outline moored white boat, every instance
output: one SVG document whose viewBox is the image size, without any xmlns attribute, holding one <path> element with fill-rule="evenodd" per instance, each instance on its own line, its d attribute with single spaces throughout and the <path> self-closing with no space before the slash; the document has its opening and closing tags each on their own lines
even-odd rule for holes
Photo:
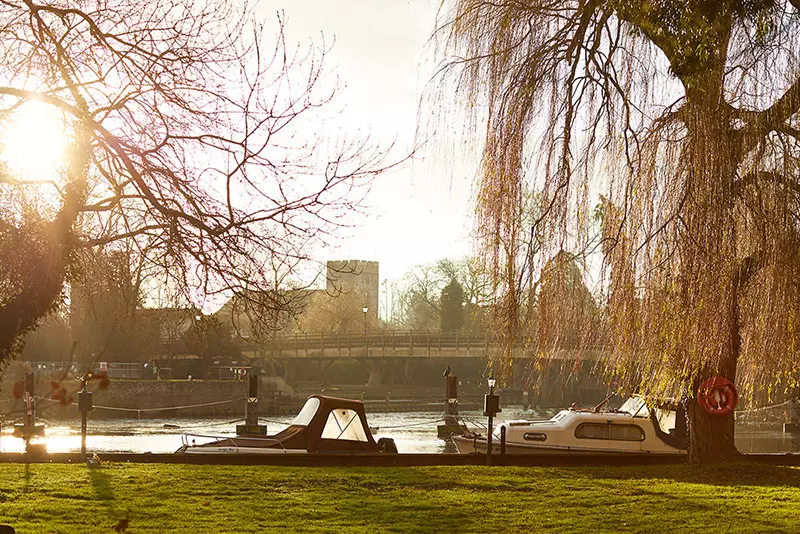
<svg viewBox="0 0 800 534">
<path fill-rule="evenodd" d="M 619 409 L 606 411 L 574 409 L 562 410 L 549 420 L 533 421 L 508 421 L 496 426 L 492 436 L 492 453 L 500 453 L 502 432 L 505 428 L 505 454 L 559 454 L 570 453 L 593 454 L 636 454 L 675 455 L 686 454 L 685 420 L 681 412 L 657 408 L 651 412 L 643 398 L 635 395 L 629 398 Z M 474 433 L 451 437 L 460 454 L 487 453 L 487 437 Z"/>
</svg>

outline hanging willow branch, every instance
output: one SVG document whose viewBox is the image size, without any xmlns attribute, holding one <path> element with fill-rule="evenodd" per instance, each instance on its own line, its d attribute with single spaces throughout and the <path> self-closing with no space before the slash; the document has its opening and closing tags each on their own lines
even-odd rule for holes
<svg viewBox="0 0 800 534">
<path fill-rule="evenodd" d="M 496 326 L 505 344 L 504 359 L 513 357 L 518 339 L 543 339 L 525 331 L 552 327 L 552 321 L 535 323 L 523 318 L 536 316 L 521 309 L 519 296 L 535 285 L 517 283 L 530 257 L 522 244 L 527 234 L 535 234 L 542 245 L 537 264 L 540 273 L 560 250 L 587 253 L 599 233 L 603 259 L 602 331 L 584 338 L 584 345 L 603 343 L 608 370 L 620 381 L 653 393 L 676 393 L 683 385 L 714 372 L 735 378 L 749 392 L 766 385 L 781 390 L 798 385 L 800 362 L 794 355 L 800 339 L 799 255 L 800 170 L 800 9 L 796 1 L 709 1 L 534 0 L 529 2 L 454 0 L 442 27 L 450 57 L 443 66 L 442 88 L 455 84 L 461 97 L 477 115 L 488 112 L 477 208 L 480 247 L 494 272 Z M 553 348 L 540 343 L 532 348 L 544 359 Z M 593 205 L 602 219 L 601 230 L 591 224 Z M 525 223 L 524 214 L 537 214 Z"/>
</svg>

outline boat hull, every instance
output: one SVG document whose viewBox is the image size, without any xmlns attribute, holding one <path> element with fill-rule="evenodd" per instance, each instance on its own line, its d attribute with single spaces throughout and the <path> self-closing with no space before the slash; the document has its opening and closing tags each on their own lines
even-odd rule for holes
<svg viewBox="0 0 800 534">
<path fill-rule="evenodd" d="M 672 456 L 686 454 L 686 451 L 676 450 L 658 450 L 654 451 L 648 450 L 610 449 L 601 449 L 585 447 L 567 446 L 548 446 L 536 444 L 507 443 L 505 447 L 505 453 L 509 455 L 550 455 L 555 454 L 559 455 L 568 454 L 595 455 L 617 455 L 621 454 L 640 455 L 665 455 Z M 452 440 L 460 454 L 487 454 L 487 442 L 486 437 L 453 436 Z M 492 454 L 501 454 L 501 445 L 495 437 L 492 443 Z"/>
<path fill-rule="evenodd" d="M 290 449 L 259 447 L 222 447 L 206 446 L 202 447 L 192 446 L 183 447 L 177 451 L 179 453 L 197 455 L 239 454 L 256 455 L 275 455 L 298 454 L 308 454 L 308 451 L 303 449 Z"/>
</svg>

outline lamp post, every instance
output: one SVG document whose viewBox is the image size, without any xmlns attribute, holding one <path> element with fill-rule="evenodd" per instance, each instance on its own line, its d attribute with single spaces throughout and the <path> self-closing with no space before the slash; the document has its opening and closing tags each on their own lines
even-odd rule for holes
<svg viewBox="0 0 800 534">
<path fill-rule="evenodd" d="M 364 305 L 362 308 L 363 316 L 364 334 L 365 356 L 367 356 L 368 349 L 367 338 L 367 314 L 369 309 L 367 305 Z"/>
<path fill-rule="evenodd" d="M 492 450 L 493 418 L 502 411 L 499 406 L 499 397 L 493 392 L 496 385 L 496 381 L 491 375 L 488 379 L 489 393 L 485 395 L 484 404 L 484 415 L 488 417 L 487 442 L 487 456 L 486 461 L 488 466 L 492 464 Z"/>
</svg>

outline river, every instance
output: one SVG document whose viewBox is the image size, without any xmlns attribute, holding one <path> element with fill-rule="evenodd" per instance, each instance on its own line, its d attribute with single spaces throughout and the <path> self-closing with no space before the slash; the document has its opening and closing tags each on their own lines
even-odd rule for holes
<svg viewBox="0 0 800 534">
<path fill-rule="evenodd" d="M 242 420 L 233 421 L 228 418 L 171 418 L 167 419 L 120 419 L 88 421 L 87 451 L 95 452 L 170 453 L 180 448 L 183 434 L 230 436 L 235 435 L 235 425 Z M 404 413 L 390 413 L 373 412 L 366 414 L 376 440 L 382 436 L 393 438 L 400 453 L 438 453 L 455 452 L 445 442 L 437 437 L 436 425 L 441 423 L 441 414 L 420 412 Z M 779 427 L 756 428 L 737 426 L 736 440 L 739 451 L 747 453 L 800 452 L 800 440 L 780 431 Z M 81 450 L 80 422 L 68 423 L 59 421 L 47 423 L 45 441 L 48 452 L 75 452 Z M 521 419 L 542 419 L 551 416 L 554 411 L 542 410 L 523 410 L 521 406 L 505 407 L 498 421 Z M 0 452 L 20 452 L 24 450 L 24 442 L 19 438 L 13 438 L 11 425 L 4 425 L 0 434 Z M 260 419 L 271 435 L 287 426 L 294 417 L 288 415 Z M 467 411 L 460 414 L 473 427 L 486 422 L 486 418 L 478 411 Z"/>
</svg>

